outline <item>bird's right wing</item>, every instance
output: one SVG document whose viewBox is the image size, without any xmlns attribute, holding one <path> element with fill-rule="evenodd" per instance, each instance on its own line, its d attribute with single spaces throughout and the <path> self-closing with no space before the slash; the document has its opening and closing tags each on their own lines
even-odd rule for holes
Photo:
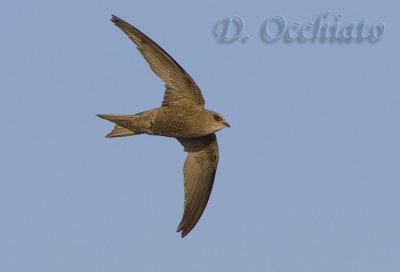
<svg viewBox="0 0 400 272">
<path fill-rule="evenodd" d="M 135 43 L 140 52 L 149 64 L 154 73 L 160 77 L 165 83 L 166 89 L 162 106 L 167 106 L 179 103 L 199 105 L 204 106 L 205 102 L 199 88 L 195 82 L 190 76 L 171 56 L 152 40 L 139 30 L 123 20 L 113 15 L 111 21 L 123 31 L 127 34 L 130 39 Z"/>
<path fill-rule="evenodd" d="M 219 155 L 217 139 L 215 134 L 210 135 L 195 139 L 178 139 L 188 153 L 184 167 L 184 181 L 185 201 L 183 217 L 178 227 L 177 232 L 183 231 L 181 234 L 183 238 L 192 230 L 199 220 L 206 206 L 211 193 L 217 168 Z"/>
</svg>

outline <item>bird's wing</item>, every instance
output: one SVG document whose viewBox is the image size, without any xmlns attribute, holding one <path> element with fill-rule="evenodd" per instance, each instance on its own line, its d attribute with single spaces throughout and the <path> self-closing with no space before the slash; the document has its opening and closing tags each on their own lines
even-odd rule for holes
<svg viewBox="0 0 400 272">
<path fill-rule="evenodd" d="M 154 73 L 158 76 L 165 82 L 166 88 L 162 106 L 172 105 L 178 103 L 191 104 L 204 106 L 205 102 L 199 88 L 190 76 L 171 56 L 152 40 L 139 30 L 123 20 L 113 15 L 111 21 L 123 31 L 127 34 L 130 39 L 134 42 L 141 53 L 149 64 Z"/>
<path fill-rule="evenodd" d="M 177 233 L 181 231 L 182 238 L 186 236 L 193 228 L 199 220 L 206 206 L 211 193 L 217 168 L 219 155 L 217 139 L 215 134 L 210 135 L 195 139 L 178 139 L 188 153 L 184 166 L 184 181 L 185 201 L 183 217 L 177 229 Z"/>
</svg>

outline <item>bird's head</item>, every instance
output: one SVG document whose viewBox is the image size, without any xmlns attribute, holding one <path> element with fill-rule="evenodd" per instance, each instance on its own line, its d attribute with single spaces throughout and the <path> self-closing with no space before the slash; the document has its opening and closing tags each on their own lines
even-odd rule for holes
<svg viewBox="0 0 400 272">
<path fill-rule="evenodd" d="M 207 118 L 206 124 L 207 122 L 207 128 L 213 133 L 227 127 L 230 127 L 229 123 L 226 121 L 224 117 L 223 117 L 219 114 L 215 112 L 207 110 Z"/>
</svg>

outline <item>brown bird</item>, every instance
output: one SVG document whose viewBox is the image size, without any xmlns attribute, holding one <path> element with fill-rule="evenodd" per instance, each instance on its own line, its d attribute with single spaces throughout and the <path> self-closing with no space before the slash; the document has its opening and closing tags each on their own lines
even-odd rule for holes
<svg viewBox="0 0 400 272">
<path fill-rule="evenodd" d="M 152 40 L 136 28 L 116 16 L 112 16 L 111 21 L 123 31 L 136 45 L 139 51 L 147 61 L 154 73 L 164 81 L 166 89 L 161 107 L 132 115 L 108 115 L 102 114 L 98 116 L 116 124 L 114 130 L 105 137 L 111 138 L 144 134 L 165 136 L 175 138 L 181 143 L 188 154 L 184 166 L 184 189 L 185 193 L 184 214 L 177 230 L 184 237 L 192 230 L 199 220 L 206 206 L 211 193 L 219 158 L 218 144 L 215 132 L 230 126 L 221 115 L 215 112 L 205 109 L 205 102 L 202 96 L 201 91 L 189 74 L 166 52 Z"/>
</svg>

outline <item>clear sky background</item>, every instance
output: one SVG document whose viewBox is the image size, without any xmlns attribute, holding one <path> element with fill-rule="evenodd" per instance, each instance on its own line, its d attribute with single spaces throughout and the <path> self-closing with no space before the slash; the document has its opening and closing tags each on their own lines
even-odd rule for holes
<svg viewBox="0 0 400 272">
<path fill-rule="evenodd" d="M 0 271 L 52 271 L 234 271 L 309 272 L 400 271 L 400 145 L 399 8 L 395 1 L 260 1 L 233 3 L 229 1 L 92 1 L 5 1 L 1 2 L 0 34 Z M 177 141 L 169 138 L 144 136 L 110 139 L 103 138 L 113 126 L 95 116 L 100 113 L 134 113 L 160 106 L 164 92 L 163 83 L 154 75 L 128 38 L 109 21 L 112 13 L 127 20 L 155 40 L 189 72 L 201 88 L 209 109 L 217 110 L 230 122 L 231 128 L 219 132 L 220 162 L 210 202 L 199 224 L 184 240 L 175 231 L 183 213 L 183 163 L 186 155 Z M 265 20 L 276 15 L 283 15 L 288 23 L 313 21 L 321 14 L 328 11 L 343 15 L 341 22 L 349 23 L 367 18 L 371 23 L 384 22 L 386 26 L 384 37 L 377 43 L 332 44 L 328 43 L 264 43 L 258 34 Z M 242 16 L 250 38 L 245 42 L 219 44 L 211 32 L 219 19 L 234 15 Z"/>
</svg>

